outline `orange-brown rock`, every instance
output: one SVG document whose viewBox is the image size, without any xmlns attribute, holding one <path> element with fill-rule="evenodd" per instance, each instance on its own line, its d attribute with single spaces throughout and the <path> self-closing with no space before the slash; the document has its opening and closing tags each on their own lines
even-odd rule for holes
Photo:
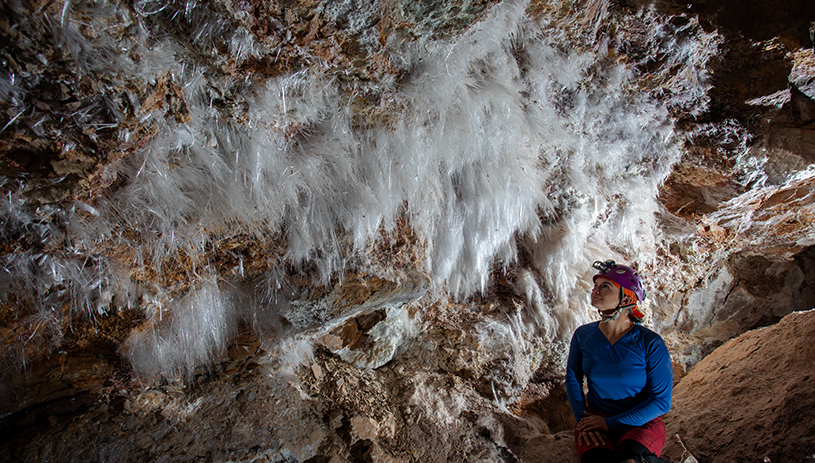
<svg viewBox="0 0 815 463">
<path fill-rule="evenodd" d="M 748 332 L 724 344 L 694 367 L 675 387 L 672 410 L 666 417 L 669 439 L 665 454 L 674 459 L 680 458 L 684 450 L 677 435 L 688 451 L 701 462 L 712 463 L 763 461 L 778 463 L 802 462 L 812 458 L 815 447 L 815 420 L 812 415 L 815 404 L 815 332 L 815 311 L 791 313 L 776 325 Z"/>
</svg>

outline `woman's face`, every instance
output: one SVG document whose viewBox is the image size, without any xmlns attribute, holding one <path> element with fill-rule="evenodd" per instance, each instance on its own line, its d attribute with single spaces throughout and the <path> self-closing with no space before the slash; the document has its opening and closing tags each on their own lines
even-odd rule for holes
<svg viewBox="0 0 815 463">
<path fill-rule="evenodd" d="M 620 290 L 610 279 L 603 277 L 598 277 L 594 282 L 594 287 L 591 293 L 591 305 L 598 309 L 603 311 L 608 310 L 612 310 L 616 308 L 620 301 Z"/>
</svg>

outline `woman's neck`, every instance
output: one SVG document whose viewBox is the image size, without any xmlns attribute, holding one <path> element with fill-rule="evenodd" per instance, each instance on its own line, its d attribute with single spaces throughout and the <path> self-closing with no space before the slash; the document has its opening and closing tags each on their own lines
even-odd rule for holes
<svg viewBox="0 0 815 463">
<path fill-rule="evenodd" d="M 613 344 L 623 336 L 628 331 L 636 324 L 628 318 L 628 310 L 624 310 L 616 320 L 604 320 L 599 323 L 599 326 L 601 330 L 608 339 L 611 344 Z"/>
</svg>

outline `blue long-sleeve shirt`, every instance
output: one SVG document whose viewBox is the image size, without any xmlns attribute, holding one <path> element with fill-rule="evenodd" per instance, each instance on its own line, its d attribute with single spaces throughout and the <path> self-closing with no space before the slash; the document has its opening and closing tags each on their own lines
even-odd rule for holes
<svg viewBox="0 0 815 463">
<path fill-rule="evenodd" d="M 669 353 L 662 338 L 657 334 L 637 324 L 612 345 L 599 328 L 599 321 L 578 327 L 572 337 L 565 379 L 567 394 L 577 422 L 585 417 L 586 403 L 595 412 L 605 415 L 610 432 L 618 431 L 627 426 L 640 426 L 670 410 L 672 391 L 672 365 Z M 588 382 L 588 394 L 584 396 L 582 385 L 585 377 Z"/>
</svg>

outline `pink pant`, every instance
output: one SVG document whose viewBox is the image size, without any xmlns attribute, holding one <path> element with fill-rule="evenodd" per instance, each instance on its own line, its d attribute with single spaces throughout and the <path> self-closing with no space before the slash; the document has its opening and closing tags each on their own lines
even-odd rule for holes
<svg viewBox="0 0 815 463">
<path fill-rule="evenodd" d="M 661 417 L 657 417 L 641 426 L 634 427 L 620 434 L 611 433 L 611 436 L 606 432 L 604 441 L 600 446 L 586 445 L 581 445 L 577 443 L 577 433 L 575 430 L 575 440 L 579 457 L 581 460 L 584 453 L 588 450 L 594 448 L 606 448 L 613 451 L 620 442 L 624 440 L 632 440 L 638 442 L 647 448 L 655 455 L 659 456 L 666 442 L 666 429 Z"/>
</svg>

